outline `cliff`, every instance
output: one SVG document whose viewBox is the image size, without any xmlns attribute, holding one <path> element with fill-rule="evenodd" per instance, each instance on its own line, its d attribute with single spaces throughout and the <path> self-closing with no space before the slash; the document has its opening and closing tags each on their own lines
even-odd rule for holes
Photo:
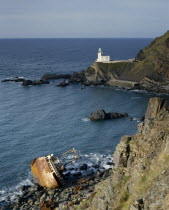
<svg viewBox="0 0 169 210">
<path fill-rule="evenodd" d="M 148 46 L 139 52 L 136 56 L 134 61 L 130 62 L 126 61 L 105 63 L 95 62 L 92 66 L 88 68 L 85 72 L 86 79 L 89 84 L 104 84 L 114 86 L 118 86 L 130 88 L 133 87 L 139 89 L 143 89 L 151 91 L 160 92 L 169 92 L 169 31 L 162 36 L 157 38 Z"/>
<path fill-rule="evenodd" d="M 168 106 L 166 100 L 157 98 L 150 99 L 144 121 L 138 125 L 138 133 L 132 136 L 124 136 L 117 147 L 114 156 L 114 160 L 115 166 L 110 177 L 96 185 L 92 196 L 88 199 L 82 202 L 76 209 L 85 209 L 92 210 L 96 209 L 101 210 L 106 209 L 119 210 L 123 209 L 128 210 L 135 210 L 148 209 L 152 210 L 161 209 L 169 209 L 169 190 L 168 186 L 169 182 L 169 126 L 168 128 L 169 120 L 169 115 Z"/>
</svg>

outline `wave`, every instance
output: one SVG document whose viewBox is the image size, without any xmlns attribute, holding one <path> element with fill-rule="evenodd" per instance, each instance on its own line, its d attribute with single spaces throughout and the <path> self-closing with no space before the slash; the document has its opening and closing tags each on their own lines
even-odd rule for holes
<svg viewBox="0 0 169 210">
<path fill-rule="evenodd" d="M 64 173 L 69 173 L 73 175 L 77 173 L 81 172 L 82 176 L 85 176 L 97 173 L 99 171 L 103 171 L 107 169 L 112 169 L 113 167 L 113 158 L 111 154 L 106 155 L 98 153 L 92 153 L 88 154 L 80 154 L 78 160 L 74 162 L 70 165 L 66 167 L 66 172 Z M 88 166 L 87 167 L 85 170 L 83 168 L 84 164 Z M 72 158 L 71 154 L 68 158 Z"/>
<path fill-rule="evenodd" d="M 82 118 L 81 120 L 85 122 L 87 122 L 91 120 L 88 118 Z"/>
<path fill-rule="evenodd" d="M 0 202 L 3 202 L 14 201 L 17 197 L 18 196 L 22 194 L 22 189 L 21 191 L 22 186 L 28 185 L 32 186 L 33 185 L 32 176 L 31 178 L 31 174 L 30 172 L 27 176 L 27 178 L 23 180 L 16 185 L 12 187 L 8 188 L 4 188 L 0 190 Z"/>
</svg>

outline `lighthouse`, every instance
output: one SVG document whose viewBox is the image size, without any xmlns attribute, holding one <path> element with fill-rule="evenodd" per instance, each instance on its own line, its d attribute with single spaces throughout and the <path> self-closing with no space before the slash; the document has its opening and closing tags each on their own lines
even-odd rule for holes
<svg viewBox="0 0 169 210">
<path fill-rule="evenodd" d="M 110 60 L 110 56 L 103 56 L 103 53 L 101 48 L 99 48 L 98 53 L 98 57 L 96 61 L 97 62 L 109 62 Z"/>
</svg>

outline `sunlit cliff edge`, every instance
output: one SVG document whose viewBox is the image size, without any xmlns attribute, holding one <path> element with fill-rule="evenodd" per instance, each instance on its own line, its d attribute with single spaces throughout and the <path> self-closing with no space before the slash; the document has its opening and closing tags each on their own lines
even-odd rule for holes
<svg viewBox="0 0 169 210">
<path fill-rule="evenodd" d="M 153 41 L 145 48 L 139 52 L 136 56 L 134 61 L 130 62 L 124 62 L 126 61 L 112 63 L 98 62 L 94 62 L 92 66 L 87 69 L 84 73 L 86 80 L 85 82 L 90 85 L 91 84 L 100 85 L 104 84 L 112 86 L 116 86 L 120 87 L 142 89 L 150 91 L 168 93 L 169 91 L 169 30 L 162 36 L 157 38 Z"/>
</svg>

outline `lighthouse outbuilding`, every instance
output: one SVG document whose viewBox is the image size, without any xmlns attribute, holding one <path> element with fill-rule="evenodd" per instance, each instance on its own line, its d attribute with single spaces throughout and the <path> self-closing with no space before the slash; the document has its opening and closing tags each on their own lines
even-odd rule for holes
<svg viewBox="0 0 169 210">
<path fill-rule="evenodd" d="M 96 61 L 97 62 L 109 62 L 110 60 L 110 56 L 104 56 L 102 55 L 103 53 L 101 49 L 102 48 L 99 48 L 98 53 L 98 57 Z"/>
</svg>

